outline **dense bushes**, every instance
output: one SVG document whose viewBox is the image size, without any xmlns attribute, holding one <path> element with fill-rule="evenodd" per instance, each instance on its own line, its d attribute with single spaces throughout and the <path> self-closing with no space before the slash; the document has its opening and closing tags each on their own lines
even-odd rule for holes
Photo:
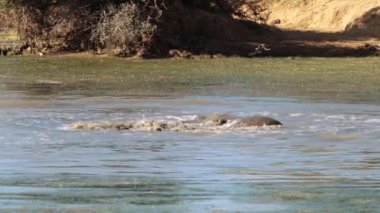
<svg viewBox="0 0 380 213">
<path fill-rule="evenodd" d="M 9 4 L 17 11 L 18 33 L 22 41 L 29 44 L 35 48 L 41 50 L 57 51 L 74 50 L 84 50 L 92 47 L 88 41 L 91 31 L 91 26 L 95 24 L 98 19 L 96 14 L 100 7 L 94 5 L 92 0 L 67 0 L 63 1 L 45 0 L 8 0 Z"/>
<path fill-rule="evenodd" d="M 186 19 L 186 23 L 182 23 L 183 26 L 177 26 L 179 22 L 173 22 L 172 19 L 180 19 L 183 13 L 176 11 L 181 7 L 205 11 L 227 17 L 234 17 L 264 21 L 266 17 L 264 12 L 266 10 L 259 1 L 255 0 L 66 0 L 62 1 L 56 0 L 2 0 L 6 4 L 17 11 L 18 30 L 21 39 L 37 49 L 55 51 L 99 50 L 103 52 L 126 56 L 137 54 L 142 55 L 148 55 L 157 50 L 159 45 L 165 45 L 165 41 L 171 41 L 180 35 L 174 35 L 168 31 L 183 28 L 188 37 L 200 34 L 201 38 L 208 33 L 206 28 L 200 31 L 197 27 L 184 29 L 192 25 L 191 19 Z M 190 45 L 185 43 L 195 39 L 181 39 L 180 45 Z"/>
<path fill-rule="evenodd" d="M 149 7 L 146 0 L 139 3 L 135 2 L 130 2 L 119 5 L 112 4 L 102 11 L 100 19 L 95 27 L 92 29 L 91 40 L 97 48 L 107 50 L 116 55 L 122 55 L 126 56 L 135 54 L 140 55 L 145 55 L 147 50 L 146 48 L 150 46 L 157 29 L 157 23 L 162 13 L 162 11 L 157 7 Z"/>
</svg>

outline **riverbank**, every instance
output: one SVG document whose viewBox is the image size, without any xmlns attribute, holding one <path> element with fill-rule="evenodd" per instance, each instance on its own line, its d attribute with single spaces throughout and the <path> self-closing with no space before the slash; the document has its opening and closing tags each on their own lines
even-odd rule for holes
<svg viewBox="0 0 380 213">
<path fill-rule="evenodd" d="M 358 2 L 353 5 L 351 1 L 329 0 L 308 0 L 298 1 L 276 0 L 267 0 L 271 13 L 267 22 L 276 29 L 273 34 L 277 36 L 268 36 L 266 41 L 278 47 L 278 51 L 273 54 L 278 55 L 290 54 L 330 56 L 342 56 L 349 55 L 353 56 L 372 55 L 378 55 L 380 51 L 380 0 L 365 0 Z"/>
<path fill-rule="evenodd" d="M 380 0 L 364 0 L 354 6 L 349 1 L 331 0 L 305 0 L 301 1 L 275 0 L 265 0 L 268 6 L 269 16 L 265 24 L 258 25 L 251 22 L 237 22 L 231 21 L 224 25 L 226 29 L 223 34 L 235 36 L 225 39 L 213 39 L 208 41 L 205 45 L 205 49 L 227 55 L 251 56 L 272 56 L 276 57 L 299 56 L 318 56 L 322 57 L 353 56 L 371 56 L 380 54 Z"/>
<path fill-rule="evenodd" d="M 213 13 L 197 8 L 184 6 L 179 0 L 172 9 L 174 20 L 166 20 L 166 26 L 175 26 L 175 29 L 165 31 L 165 36 L 155 42 L 151 49 L 157 49 L 151 54 L 136 53 L 132 58 L 216 58 L 232 56 L 253 57 L 291 57 L 302 56 L 309 57 L 313 56 L 328 57 L 361 56 L 373 56 L 380 55 L 380 39 L 379 35 L 380 29 L 380 2 L 376 0 L 366 0 L 353 7 L 348 2 L 319 0 L 315 1 L 296 1 L 292 2 L 280 0 L 274 1 L 267 0 L 269 15 L 266 23 L 257 24 L 252 20 L 233 19 L 227 16 Z M 24 51 L 42 55 L 49 54 L 79 54 L 79 56 L 104 55 L 110 54 L 114 56 L 114 52 L 95 48 L 62 49 L 58 51 L 52 50 L 61 48 L 51 46 L 37 45 L 34 51 L 27 47 L 32 45 L 17 44 L 17 35 L 12 37 L 13 41 L 9 43 L 9 36 L 5 37 L 3 31 L 0 35 L 0 48 L 12 49 L 9 54 L 20 54 Z M 182 43 L 175 37 L 178 33 L 185 37 L 187 42 Z M 321 15 L 316 15 L 316 11 L 321 11 Z"/>
<path fill-rule="evenodd" d="M 158 56 L 160 58 L 215 58 L 236 56 L 247 57 L 295 57 L 299 56 L 310 57 L 321 57 L 376 56 L 380 54 L 380 39 L 372 37 L 360 37 L 339 32 L 337 33 L 282 30 L 277 28 L 263 27 L 258 36 L 239 40 L 224 40 L 212 39 L 204 43 L 203 51 L 192 51 L 188 49 L 171 49 L 165 54 Z M 18 36 L 8 35 L 6 39 L 0 39 L 0 49 L 9 48 L 9 55 L 20 54 L 27 49 L 20 50 L 21 45 L 14 39 Z M 65 55 L 81 57 L 100 56 L 106 56 L 109 54 L 100 53 L 96 51 L 68 51 L 55 53 L 53 55 Z M 36 54 L 40 53 L 41 55 L 50 54 L 42 50 L 34 52 Z M 139 59 L 144 57 L 135 56 L 130 59 Z M 23 53 L 30 54 L 30 49 Z"/>
</svg>

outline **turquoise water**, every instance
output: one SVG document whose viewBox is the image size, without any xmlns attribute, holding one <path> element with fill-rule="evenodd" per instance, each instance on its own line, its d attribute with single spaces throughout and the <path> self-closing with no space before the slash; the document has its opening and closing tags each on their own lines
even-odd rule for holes
<svg viewBox="0 0 380 213">
<path fill-rule="evenodd" d="M 0 58 L 0 183 L 0 212 L 7 212 L 377 212 L 380 207 L 380 107 L 379 60 L 375 58 L 348 59 L 247 59 L 130 61 L 116 58 L 86 58 L 64 57 L 32 58 Z M 216 113 L 242 117 L 261 115 L 274 117 L 284 123 L 284 127 L 268 128 L 251 128 L 242 130 L 215 128 L 200 124 L 194 131 L 181 131 L 161 132 L 144 129 L 140 131 L 118 131 L 114 129 L 82 130 L 70 128 L 73 123 L 81 122 L 98 124 L 106 122 L 179 121 Z"/>
</svg>

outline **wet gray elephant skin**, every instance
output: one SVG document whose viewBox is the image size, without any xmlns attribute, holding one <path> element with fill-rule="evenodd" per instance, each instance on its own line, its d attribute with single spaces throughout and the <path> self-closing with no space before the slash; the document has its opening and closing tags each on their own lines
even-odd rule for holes
<svg viewBox="0 0 380 213">
<path fill-rule="evenodd" d="M 284 125 L 279 121 L 270 117 L 262 116 L 255 116 L 251 117 L 242 119 L 239 123 L 239 125 L 244 127 L 255 126 L 259 126 L 257 127 L 264 126 L 269 126 Z"/>
<path fill-rule="evenodd" d="M 267 126 L 275 126 L 284 125 L 279 121 L 270 117 L 264 116 L 253 116 L 251 117 L 243 118 L 238 122 L 238 126 L 243 127 L 251 127 L 258 126 L 256 127 Z M 222 115 L 217 114 L 213 114 L 203 118 L 207 121 L 211 121 L 217 124 L 218 125 L 223 125 L 227 123 L 230 121 L 237 119 L 227 114 L 220 114 Z"/>
</svg>

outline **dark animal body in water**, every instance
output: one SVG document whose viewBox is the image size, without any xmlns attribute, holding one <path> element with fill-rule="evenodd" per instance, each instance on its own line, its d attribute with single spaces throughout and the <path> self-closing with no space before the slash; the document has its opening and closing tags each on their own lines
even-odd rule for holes
<svg viewBox="0 0 380 213">
<path fill-rule="evenodd" d="M 245 118 L 240 121 L 239 124 L 242 126 L 248 127 L 251 126 L 268 126 L 283 125 L 282 123 L 277 120 L 274 119 L 270 117 L 260 116 L 255 116 L 253 117 Z"/>
<path fill-rule="evenodd" d="M 254 116 L 250 117 L 244 118 L 239 121 L 238 126 L 244 127 L 257 126 L 257 127 L 264 126 L 270 126 L 283 125 L 281 122 L 270 117 L 262 116 Z M 208 116 L 204 119 L 217 123 L 218 125 L 222 125 L 227 124 L 229 120 L 233 120 L 236 118 L 234 118 L 229 115 L 227 115 L 223 114 L 223 115 L 214 114 L 209 116 Z"/>
</svg>

